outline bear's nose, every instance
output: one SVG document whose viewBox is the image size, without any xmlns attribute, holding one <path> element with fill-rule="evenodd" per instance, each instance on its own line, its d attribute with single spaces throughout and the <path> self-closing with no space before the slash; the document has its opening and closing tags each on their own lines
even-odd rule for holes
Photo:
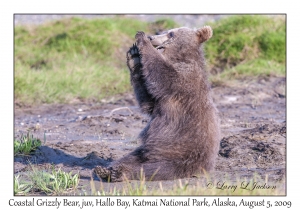
<svg viewBox="0 0 300 210">
<path fill-rule="evenodd" d="M 150 36 L 148 36 L 148 38 L 150 41 L 154 39 Z"/>
</svg>

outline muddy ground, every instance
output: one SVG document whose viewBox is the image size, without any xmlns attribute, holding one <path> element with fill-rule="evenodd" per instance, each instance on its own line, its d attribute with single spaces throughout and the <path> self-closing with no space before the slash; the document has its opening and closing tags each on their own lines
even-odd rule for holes
<svg viewBox="0 0 300 210">
<path fill-rule="evenodd" d="M 29 131 L 35 136 L 42 140 L 43 144 L 34 155 L 27 157 L 15 157 L 14 174 L 23 173 L 29 169 L 29 163 L 35 164 L 41 169 L 48 169 L 53 165 L 66 171 L 79 172 L 81 178 L 79 188 L 89 190 L 91 177 L 93 176 L 96 188 L 100 185 L 100 181 L 92 174 L 92 170 L 95 165 L 108 165 L 111 161 L 119 158 L 136 148 L 140 144 L 135 140 L 139 133 L 147 123 L 148 117 L 140 112 L 133 94 L 126 94 L 117 99 L 113 99 L 99 103 L 89 103 L 69 105 L 44 105 L 36 107 L 26 107 L 15 104 L 15 139 Z M 249 79 L 233 83 L 227 86 L 212 87 L 213 97 L 219 111 L 221 119 L 222 139 L 220 145 L 220 150 L 214 173 L 210 174 L 211 179 L 215 181 L 230 181 L 234 182 L 238 179 L 251 179 L 255 174 L 263 180 L 267 178 L 269 183 L 280 183 L 285 182 L 286 176 L 286 96 L 285 91 L 286 79 L 275 77 L 267 78 Z M 101 184 L 107 191 L 115 186 L 121 189 L 122 183 L 113 184 L 105 182 Z M 186 180 L 191 185 L 195 184 L 204 177 L 200 175 Z M 162 181 L 162 187 L 171 188 L 176 181 Z M 149 190 L 158 187 L 159 182 L 150 182 L 146 184 Z"/>
</svg>

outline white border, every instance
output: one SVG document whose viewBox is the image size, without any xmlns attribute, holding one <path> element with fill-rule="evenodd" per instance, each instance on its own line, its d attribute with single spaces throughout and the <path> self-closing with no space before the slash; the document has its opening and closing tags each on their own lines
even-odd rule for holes
<svg viewBox="0 0 300 210">
<path fill-rule="evenodd" d="M 298 31 L 300 17 L 297 10 L 298 6 L 295 2 L 270 0 L 266 1 L 259 0 L 245 1 L 238 0 L 232 1 L 198 1 L 184 0 L 183 2 L 154 0 L 150 1 L 104 1 L 83 1 L 81 5 L 76 2 L 56 0 L 48 1 L 15 1 L 7 1 L 1 4 L 1 13 L 0 24 L 1 28 L 0 49 L 1 56 L 0 85 L 1 107 L 2 112 L 0 123 L 1 134 L 0 138 L 1 144 L 1 173 L 0 207 L 7 207 L 9 199 L 14 198 L 12 185 L 13 181 L 12 173 L 13 169 L 13 149 L 12 145 L 13 135 L 13 13 L 99 13 L 162 13 L 209 13 L 213 14 L 226 13 L 287 13 L 287 100 L 287 165 L 288 169 L 287 174 L 287 197 L 263 197 L 271 201 L 282 200 L 290 200 L 294 209 L 299 208 L 299 181 L 297 177 L 300 173 L 298 160 L 299 156 L 299 129 L 299 99 L 300 95 L 299 90 L 299 52 L 299 29 Z M 262 199 L 262 197 L 247 197 L 248 200 L 257 200 Z M 230 200 L 240 201 L 241 197 L 230 197 Z M 130 200 L 133 198 L 127 197 L 123 197 L 124 200 Z M 224 210 L 230 207 L 223 207 Z M 151 197 L 148 199 L 155 199 Z"/>
</svg>

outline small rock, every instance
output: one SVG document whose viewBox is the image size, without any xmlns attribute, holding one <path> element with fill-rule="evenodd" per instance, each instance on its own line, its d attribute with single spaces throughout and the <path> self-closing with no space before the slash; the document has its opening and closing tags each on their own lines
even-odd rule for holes
<svg viewBox="0 0 300 210">
<path fill-rule="evenodd" d="M 85 120 L 93 118 L 89 115 L 81 118 L 83 119 L 81 120 Z"/>
<path fill-rule="evenodd" d="M 82 121 L 83 119 L 83 117 L 82 116 L 78 116 L 75 120 L 77 122 L 78 121 Z"/>
<path fill-rule="evenodd" d="M 35 126 L 35 129 L 40 129 L 41 127 L 41 126 L 38 122 Z"/>
</svg>

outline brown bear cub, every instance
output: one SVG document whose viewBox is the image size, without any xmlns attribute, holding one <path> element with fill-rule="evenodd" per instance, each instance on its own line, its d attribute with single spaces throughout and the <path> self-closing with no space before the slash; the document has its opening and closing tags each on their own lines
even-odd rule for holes
<svg viewBox="0 0 300 210">
<path fill-rule="evenodd" d="M 219 122 L 217 111 L 211 98 L 210 87 L 205 69 L 205 61 L 201 44 L 211 38 L 213 33 L 211 27 L 205 26 L 199 29 L 179 28 L 170 30 L 161 35 L 147 37 L 143 32 L 138 32 L 135 37 L 137 42 L 127 51 L 127 62 L 131 75 L 131 81 L 137 99 L 142 111 L 150 116 L 149 122 L 139 136 L 142 144 L 132 152 L 124 157 L 111 163 L 109 167 L 96 166 L 94 173 L 100 178 L 114 182 L 129 179 L 142 179 L 141 174 L 147 180 L 163 180 L 190 177 L 198 173 L 212 170 L 219 150 L 220 135 Z"/>
</svg>

